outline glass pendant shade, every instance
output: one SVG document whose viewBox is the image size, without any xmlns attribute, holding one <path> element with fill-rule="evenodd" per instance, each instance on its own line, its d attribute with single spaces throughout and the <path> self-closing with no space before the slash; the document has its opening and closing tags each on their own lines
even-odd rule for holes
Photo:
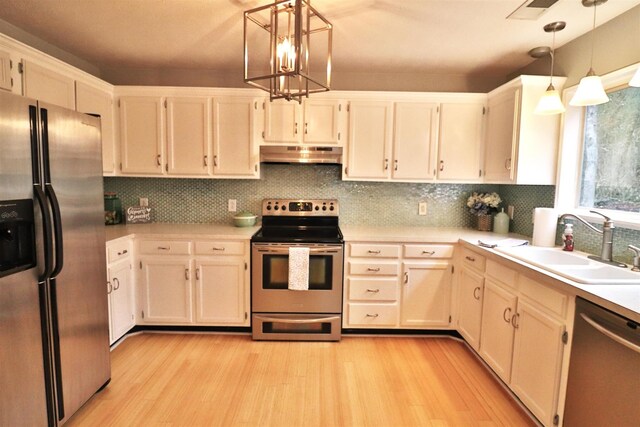
<svg viewBox="0 0 640 427">
<path fill-rule="evenodd" d="M 597 105 L 608 102 L 609 98 L 605 91 L 600 77 L 596 75 L 592 68 L 587 75 L 582 78 L 574 95 L 569 104 L 573 106 L 588 106 Z"/>
<path fill-rule="evenodd" d="M 564 113 L 566 109 L 563 104 L 559 94 L 551 83 L 539 101 L 535 110 L 534 109 L 534 114 L 547 115 Z"/>
<path fill-rule="evenodd" d="M 629 86 L 636 87 L 640 87 L 640 67 L 639 67 L 632 78 L 629 83 Z"/>
</svg>

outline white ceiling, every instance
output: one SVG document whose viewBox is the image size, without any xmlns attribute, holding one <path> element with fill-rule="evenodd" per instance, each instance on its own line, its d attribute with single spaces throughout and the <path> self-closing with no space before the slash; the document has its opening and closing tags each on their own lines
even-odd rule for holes
<svg viewBox="0 0 640 427">
<path fill-rule="evenodd" d="M 422 72 L 429 74 L 504 75 L 525 66 L 533 60 L 526 53 L 533 47 L 551 44 L 551 35 L 543 31 L 543 25 L 558 20 L 567 21 L 566 29 L 556 35 L 556 48 L 589 31 L 592 25 L 593 9 L 582 7 L 580 0 L 561 0 L 536 20 L 506 20 L 507 16 L 526 0 L 312 0 L 312 5 L 334 24 L 333 71 Z M 238 70 L 242 68 L 242 11 L 265 4 L 270 0 L 0 0 L 0 18 L 99 67 L 122 68 Z M 597 8 L 597 26 L 640 4 L 640 0 L 611 0 Z"/>
</svg>

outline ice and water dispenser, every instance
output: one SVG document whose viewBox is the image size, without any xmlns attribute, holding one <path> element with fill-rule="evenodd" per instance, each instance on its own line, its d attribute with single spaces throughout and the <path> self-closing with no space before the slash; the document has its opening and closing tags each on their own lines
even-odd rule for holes
<svg viewBox="0 0 640 427">
<path fill-rule="evenodd" d="M 36 265 L 35 235 L 33 201 L 29 199 L 18 200 L 0 201 L 0 278 L 16 272 L 28 269 Z"/>
</svg>

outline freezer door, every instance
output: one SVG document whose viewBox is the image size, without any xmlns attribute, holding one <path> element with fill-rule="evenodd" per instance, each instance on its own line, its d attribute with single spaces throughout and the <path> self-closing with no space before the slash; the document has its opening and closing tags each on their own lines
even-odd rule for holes
<svg viewBox="0 0 640 427">
<path fill-rule="evenodd" d="M 104 219 L 100 123 L 98 118 L 40 103 L 40 113 L 43 124 L 42 150 L 45 191 L 52 206 L 55 228 L 54 232 L 55 262 L 51 282 L 51 292 L 54 332 L 54 351 L 57 363 L 57 386 L 59 418 L 63 421 L 67 419 L 110 379 L 110 364 L 105 254 Z"/>
<path fill-rule="evenodd" d="M 47 401 L 44 363 L 43 339 L 47 337 L 41 333 L 41 321 L 47 317 L 41 316 L 40 291 L 45 289 L 38 282 L 39 266 L 0 278 L 0 426 L 27 425 L 48 425 Z M 33 195 L 31 144 L 31 127 L 29 117 L 29 105 L 35 108 L 36 104 L 29 99 L 5 93 L 0 93 L 0 200 L 31 199 Z M 35 246 L 42 249 L 42 239 L 38 239 Z M 38 227 L 37 234 L 41 236 L 42 228 Z M 38 216 L 34 219 L 37 223 L 42 220 Z"/>
</svg>

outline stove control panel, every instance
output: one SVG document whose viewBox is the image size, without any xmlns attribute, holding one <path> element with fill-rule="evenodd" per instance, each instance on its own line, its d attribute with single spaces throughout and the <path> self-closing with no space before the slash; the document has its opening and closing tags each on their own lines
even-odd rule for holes
<svg viewBox="0 0 640 427">
<path fill-rule="evenodd" d="M 339 211 L 338 200 L 334 199 L 264 199 L 262 205 L 262 216 L 338 216 Z"/>
</svg>

